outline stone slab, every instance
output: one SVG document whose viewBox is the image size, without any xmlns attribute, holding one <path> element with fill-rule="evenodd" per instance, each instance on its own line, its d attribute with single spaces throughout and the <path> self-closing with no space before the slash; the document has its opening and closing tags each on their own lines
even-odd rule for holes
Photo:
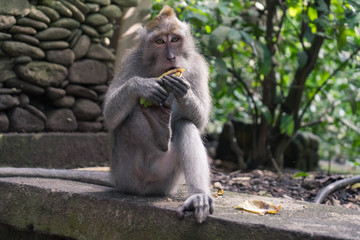
<svg viewBox="0 0 360 240">
<path fill-rule="evenodd" d="M 6 227 L 13 229 L 13 233 L 21 231 L 31 234 L 42 234 L 46 236 L 56 236 L 68 239 L 106 240 L 117 239 L 252 239 L 359 239 L 360 233 L 360 212 L 342 208 L 295 201 L 287 199 L 263 197 L 234 193 L 225 191 L 224 196 L 215 199 L 216 208 L 214 214 L 201 224 L 197 224 L 193 216 L 189 213 L 184 220 L 179 220 L 176 216 L 176 210 L 185 199 L 185 193 L 183 188 L 178 194 L 169 197 L 141 197 L 121 194 L 116 189 L 89 184 L 63 180 L 14 177 L 16 178 L 0 178 L 0 236 L 2 231 L 6 231 Z M 275 205 L 282 204 L 282 208 L 277 214 L 263 216 L 233 209 L 237 204 L 246 199 L 256 199 L 273 202 Z"/>
<path fill-rule="evenodd" d="M 109 159 L 108 151 L 109 141 L 108 134 L 104 132 L 100 133 L 48 133 L 20 134 L 12 133 L 0 134 L 0 166 L 27 167 L 63 168 L 72 168 L 88 166 L 97 166 L 108 165 Z"/>
</svg>

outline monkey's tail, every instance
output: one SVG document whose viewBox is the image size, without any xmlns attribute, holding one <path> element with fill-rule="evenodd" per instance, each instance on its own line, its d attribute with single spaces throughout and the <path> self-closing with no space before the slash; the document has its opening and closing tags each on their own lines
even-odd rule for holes
<svg viewBox="0 0 360 240">
<path fill-rule="evenodd" d="M 111 187 L 115 187 L 110 178 L 110 173 L 106 172 L 96 171 L 83 171 L 77 170 L 55 169 L 33 168 L 14 168 L 9 167 L 5 168 L 0 168 L 0 177 L 23 177 L 42 178 L 46 178 L 68 180 L 75 181 L 93 184 Z"/>
</svg>

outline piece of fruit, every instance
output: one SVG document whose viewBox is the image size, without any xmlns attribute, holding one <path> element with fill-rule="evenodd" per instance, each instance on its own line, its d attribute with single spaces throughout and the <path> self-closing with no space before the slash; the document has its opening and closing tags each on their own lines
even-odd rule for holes
<svg viewBox="0 0 360 240">
<path fill-rule="evenodd" d="M 182 73 L 186 70 L 182 68 L 178 68 L 176 69 L 172 69 L 166 72 L 159 77 L 158 78 L 160 79 L 165 76 L 170 75 L 174 76 L 181 77 Z M 143 98 L 140 98 L 139 102 L 142 107 L 146 108 L 151 106 L 154 105 L 153 103 Z"/>
<path fill-rule="evenodd" d="M 251 212 L 261 214 L 259 215 L 264 215 L 267 213 L 271 213 L 275 214 L 276 213 L 281 209 L 281 205 L 277 206 L 271 203 L 259 200 L 244 200 L 240 205 L 235 207 L 236 209 L 243 210 Z"/>
</svg>

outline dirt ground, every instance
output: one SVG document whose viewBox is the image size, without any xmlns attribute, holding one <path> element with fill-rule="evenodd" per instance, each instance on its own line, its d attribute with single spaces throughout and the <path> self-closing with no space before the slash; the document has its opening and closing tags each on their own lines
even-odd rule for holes
<svg viewBox="0 0 360 240">
<path fill-rule="evenodd" d="M 266 170 L 255 170 L 246 173 L 242 173 L 238 171 L 232 172 L 228 172 L 214 168 L 212 170 L 212 182 L 215 186 L 219 186 L 219 182 L 224 190 L 226 190 L 257 195 L 262 195 L 274 197 L 281 197 L 311 202 L 313 201 L 319 191 L 329 184 L 342 179 L 350 177 L 349 175 L 342 175 L 334 174 L 330 175 L 320 172 L 315 172 L 307 173 L 307 176 L 302 176 L 294 177 L 299 171 L 286 169 L 281 177 L 276 173 Z M 346 207 L 347 208 L 360 211 L 360 184 L 356 184 L 335 192 L 326 198 L 325 204 L 329 205 Z"/>
</svg>

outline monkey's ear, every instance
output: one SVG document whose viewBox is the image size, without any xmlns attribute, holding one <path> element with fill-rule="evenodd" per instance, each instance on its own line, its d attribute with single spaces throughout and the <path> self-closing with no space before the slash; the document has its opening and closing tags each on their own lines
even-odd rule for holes
<svg viewBox="0 0 360 240">
<path fill-rule="evenodd" d="M 169 21 L 174 23 L 181 24 L 180 20 L 177 17 L 174 11 L 170 6 L 166 5 L 165 5 L 158 15 L 154 17 L 151 21 L 146 24 L 145 26 L 148 30 L 152 31 L 160 26 L 165 22 L 167 22 Z"/>
<path fill-rule="evenodd" d="M 162 18 L 173 18 L 175 17 L 176 19 L 176 15 L 173 9 L 174 8 L 169 7 L 171 6 L 165 5 L 161 11 L 160 12 L 158 16 Z"/>
</svg>

